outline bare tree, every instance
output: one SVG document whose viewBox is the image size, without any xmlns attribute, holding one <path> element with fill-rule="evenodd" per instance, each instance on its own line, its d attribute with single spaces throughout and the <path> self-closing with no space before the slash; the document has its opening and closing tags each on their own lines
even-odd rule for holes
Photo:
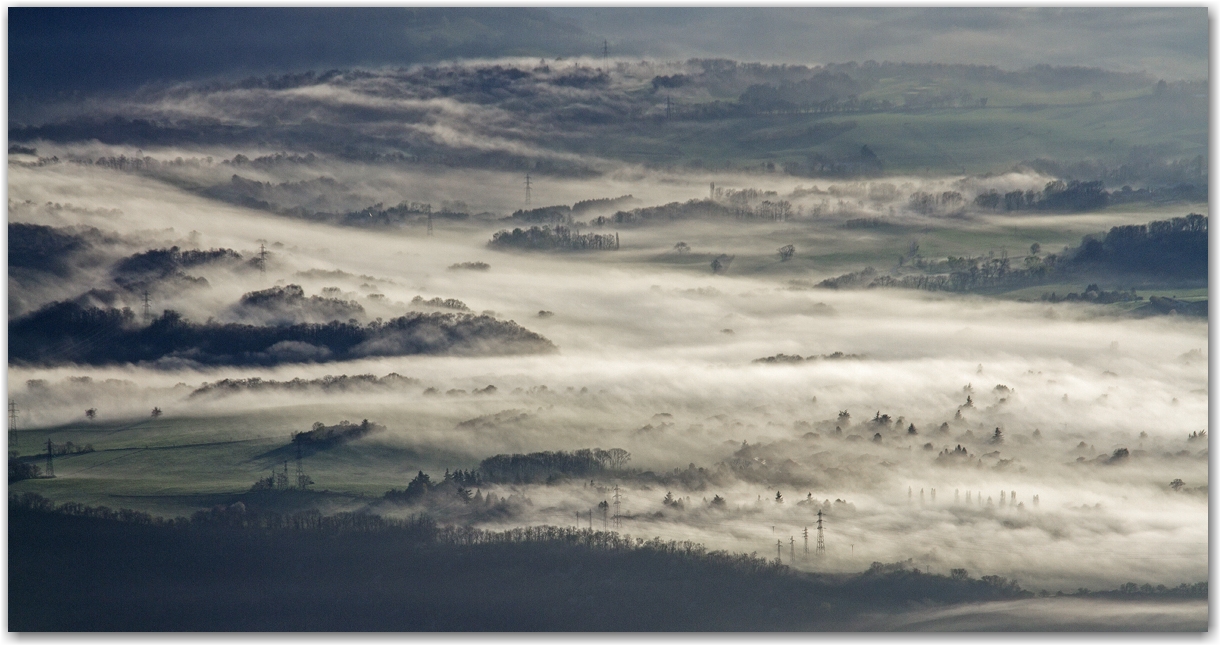
<svg viewBox="0 0 1220 645">
<path fill-rule="evenodd" d="M 629 452 L 620 448 L 611 448 L 607 453 L 611 468 L 616 470 L 620 469 L 630 461 L 631 456 Z"/>
</svg>

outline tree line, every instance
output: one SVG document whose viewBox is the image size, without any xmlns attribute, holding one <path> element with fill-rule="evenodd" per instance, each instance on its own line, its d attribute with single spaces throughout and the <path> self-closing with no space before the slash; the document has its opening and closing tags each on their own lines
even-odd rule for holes
<svg viewBox="0 0 1220 645">
<path fill-rule="evenodd" d="M 1002 194 L 994 190 L 990 190 L 977 195 L 973 202 L 976 207 L 993 210 L 1015 211 L 1028 210 L 1071 211 L 1075 212 L 1102 209 L 1110 203 L 1110 193 L 1106 191 L 1102 181 L 1086 181 L 1072 180 L 1068 182 L 1055 180 L 1047 183 L 1042 191 L 1026 190 L 1014 190 Z"/>
<path fill-rule="evenodd" d="M 315 510 L 286 514 L 249 509 L 240 503 L 198 511 L 188 518 L 161 518 L 137 511 L 52 502 L 34 494 L 10 495 L 9 517 L 10 581 L 10 627 L 16 631 L 163 630 L 464 630 L 796 630 L 860 628 L 856 620 L 870 613 L 901 611 L 913 604 L 981 602 L 1032 597 L 1014 581 L 997 576 L 972 577 L 962 568 L 941 576 L 914 569 L 911 562 L 875 563 L 861 574 L 804 574 L 767 557 L 710 550 L 697 543 L 567 527 L 533 526 L 494 531 L 462 526 L 441 526 L 424 514 L 397 519 L 362 513 L 323 515 Z M 1129 583 L 1112 592 L 1117 600 L 1158 593 L 1166 597 L 1206 597 L 1207 582 L 1162 589 Z"/>
<path fill-rule="evenodd" d="M 145 326 L 138 325 L 131 309 L 86 307 L 73 302 L 56 302 L 9 322 L 10 362 L 47 365 L 71 363 L 98 365 L 152 361 L 172 357 L 204 364 L 263 365 L 297 362 L 323 362 L 378 355 L 399 355 L 486 351 L 512 354 L 553 351 L 555 346 L 547 339 L 510 321 L 468 314 L 415 312 L 383 322 L 374 321 L 364 325 L 334 321 L 324 324 L 304 323 L 285 326 L 257 326 L 233 323 L 192 323 L 170 309 Z"/>
<path fill-rule="evenodd" d="M 295 378 L 289 381 L 265 380 L 259 377 L 253 377 L 245 379 L 223 379 L 210 383 L 205 382 L 190 393 L 189 398 L 208 395 L 232 394 L 247 391 L 261 392 L 274 391 L 301 391 L 315 389 L 323 391 L 340 391 L 377 386 L 387 388 L 419 384 L 420 380 L 391 373 L 383 377 L 378 377 L 372 374 L 327 376 L 315 379 Z"/>
<path fill-rule="evenodd" d="M 483 459 L 478 468 L 478 474 L 483 482 L 523 484 L 544 482 L 548 483 L 562 479 L 577 477 L 583 478 L 597 476 L 609 471 L 620 471 L 631 459 L 630 453 L 620 448 L 606 450 L 596 448 L 571 451 L 548 451 L 525 454 L 502 454 Z"/>
<path fill-rule="evenodd" d="M 556 225 L 555 227 L 543 226 L 544 227 L 533 226 L 526 230 L 517 227 L 511 231 L 505 230 L 497 231 L 487 245 L 492 248 L 536 250 L 618 250 L 620 246 L 618 234 L 574 233 L 570 227 Z"/>
<path fill-rule="evenodd" d="M 1079 246 L 1067 249 L 1058 254 L 1043 254 L 1036 243 L 1018 266 L 1007 256 L 949 257 L 941 261 L 930 261 L 918 256 L 916 247 L 909 263 L 902 257 L 899 263 L 921 270 L 919 274 L 897 276 L 881 274 L 872 267 L 822 280 L 818 287 L 836 289 L 875 288 L 902 288 L 935 291 L 967 292 L 979 290 L 1019 288 L 1098 271 L 1113 275 L 1136 273 L 1202 280 L 1206 278 L 1208 256 L 1207 217 L 1198 213 L 1140 225 L 1115 226 L 1105 234 L 1084 236 Z M 1102 292 L 1093 284 L 1093 290 L 1079 295 L 1077 299 L 1112 302 L 1127 301 L 1139 297 L 1121 292 Z"/>
</svg>

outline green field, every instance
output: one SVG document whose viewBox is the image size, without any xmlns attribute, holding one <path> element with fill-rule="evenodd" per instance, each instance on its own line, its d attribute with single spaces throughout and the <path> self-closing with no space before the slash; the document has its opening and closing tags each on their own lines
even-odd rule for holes
<svg viewBox="0 0 1220 645">
<path fill-rule="evenodd" d="M 10 493 L 37 492 L 57 502 L 69 501 L 135 509 L 165 515 L 186 514 L 221 503 L 231 503 L 235 495 L 248 491 L 255 481 L 288 464 L 288 474 L 295 482 L 295 453 L 288 446 L 291 431 L 309 428 L 309 419 L 334 417 L 333 410 L 308 404 L 285 410 L 258 411 L 235 416 L 163 418 L 110 423 L 79 424 L 17 431 L 19 453 L 41 468 L 45 466 L 45 441 L 92 445 L 95 452 L 54 457 L 55 478 L 26 480 L 10 485 Z M 478 465 L 469 458 L 444 451 L 429 451 L 427 455 L 378 441 L 375 436 L 309 454 L 302 460 L 306 473 L 314 479 L 315 499 L 292 499 L 296 503 L 314 502 L 340 506 L 358 506 L 363 496 L 379 497 L 390 488 L 403 488 L 419 469 L 433 471 Z"/>
<path fill-rule="evenodd" d="M 965 220 L 945 219 L 908 224 L 896 223 L 865 229 L 846 229 L 836 220 L 741 224 L 716 228 L 715 232 L 701 233 L 701 227 L 680 224 L 632 229 L 622 232 L 623 251 L 636 252 L 631 261 L 660 264 L 697 273 L 710 272 L 709 263 L 721 253 L 735 255 L 730 274 L 783 279 L 808 278 L 858 270 L 870 265 L 881 271 L 897 266 L 899 256 L 909 253 L 911 243 L 918 243 L 920 255 L 928 259 L 1008 255 L 1017 267 L 1034 243 L 1040 244 L 1042 255 L 1077 246 L 1085 235 L 1106 232 L 1110 227 L 1179 217 L 1190 212 L 1206 211 L 1206 204 L 1185 204 L 1151 209 L 1117 208 L 1075 215 L 1015 215 L 982 217 Z M 790 243 L 798 250 L 789 261 L 781 262 L 775 250 Z M 692 253 L 677 254 L 671 248 L 679 239 L 691 245 Z M 590 260 L 617 264 L 624 258 L 607 255 Z"/>
<path fill-rule="evenodd" d="M 1005 101 L 990 101 L 988 106 L 865 113 L 764 115 L 712 120 L 647 121 L 591 128 L 588 135 L 570 149 L 653 165 L 682 165 L 709 169 L 745 168 L 772 161 L 780 172 L 786 162 L 805 163 L 810 155 L 853 159 L 866 144 L 882 159 L 885 174 L 977 174 L 1007 171 L 1020 161 L 1044 158 L 1064 160 L 1103 159 L 1123 161 L 1134 148 L 1155 150 L 1161 154 L 1186 158 L 1207 154 L 1206 97 L 1154 97 L 1146 90 L 1101 101 L 1080 101 L 1080 92 L 1010 94 Z M 805 134 L 811 126 L 850 123 L 855 127 L 823 141 L 810 141 Z"/>
</svg>

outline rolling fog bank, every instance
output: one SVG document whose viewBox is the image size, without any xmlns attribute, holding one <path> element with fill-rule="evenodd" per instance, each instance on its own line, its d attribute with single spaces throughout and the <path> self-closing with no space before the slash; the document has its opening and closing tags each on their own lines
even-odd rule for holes
<svg viewBox="0 0 1220 645">
<path fill-rule="evenodd" d="M 334 510 L 368 508 L 394 517 L 424 510 L 443 520 L 492 528 L 585 522 L 608 528 L 613 512 L 596 509 L 619 485 L 621 531 L 776 557 L 803 570 L 853 572 L 880 560 L 946 574 L 953 568 L 1016 579 L 1027 589 L 1111 588 L 1127 582 L 1170 585 L 1195 581 L 1206 562 L 1207 410 L 1207 324 L 1188 317 L 1123 318 L 1093 304 L 1025 302 L 976 296 L 879 289 L 844 291 L 799 287 L 877 261 L 875 247 L 890 237 L 841 225 L 848 216 L 813 216 L 775 223 L 705 221 L 619 229 L 621 250 L 601 253 L 496 252 L 485 245 L 494 231 L 517 224 L 490 217 L 438 223 L 431 238 L 418 225 L 387 231 L 301 222 L 217 202 L 138 176 L 95 167 L 11 168 L 11 218 L 77 232 L 88 245 L 60 268 L 34 267 L 11 282 L 10 301 L 29 311 L 88 291 L 139 314 L 144 290 L 152 295 L 154 315 L 171 308 L 193 322 L 281 325 L 350 318 L 363 325 L 409 313 L 467 312 L 518 325 L 551 341 L 558 351 L 508 356 L 374 356 L 321 363 L 307 355 L 256 366 L 227 366 L 186 359 L 107 367 L 9 365 L 10 394 L 20 403 L 23 453 L 46 435 L 102 449 L 136 433 L 166 447 L 215 439 L 251 442 L 248 451 L 207 463 L 234 493 L 278 467 L 269 452 L 316 423 L 369 420 L 386 429 L 310 455 L 303 460 L 319 490 L 376 495 L 405 487 L 420 469 L 439 482 L 445 469 L 473 469 L 493 455 L 621 447 L 632 455 L 626 469 L 535 483 L 487 482 L 470 485 L 479 495 L 512 501 L 494 513 L 451 501 L 444 489 L 421 501 L 337 498 L 324 502 Z M 1148 214 L 959 216 L 898 211 L 916 239 L 932 228 L 974 254 L 1027 241 L 1078 243 L 1081 233 L 1154 218 Z M 135 276 L 117 270 L 146 249 L 231 249 L 231 264 L 175 265 L 175 273 Z M 627 186 L 604 186 L 598 194 L 681 200 L 696 190 L 698 176 L 675 183 L 643 177 Z M 825 512 L 827 555 L 804 556 L 803 530 L 813 531 L 818 509 Z M 125 475 L 120 462 L 58 477 L 57 486 Z M 799 243 L 795 264 L 776 258 L 775 247 L 798 235 Z M 738 257 L 725 273 L 713 274 L 707 263 L 721 253 Z M 323 377 L 373 375 L 338 388 Z M 776 356 L 818 357 L 798 362 L 754 362 Z M 574 196 L 595 190 L 578 179 L 569 189 Z M 349 465 L 363 461 L 363 476 L 353 479 Z M 257 388 L 248 379 L 292 384 Z M 156 406 L 165 417 L 142 422 Z"/>
</svg>

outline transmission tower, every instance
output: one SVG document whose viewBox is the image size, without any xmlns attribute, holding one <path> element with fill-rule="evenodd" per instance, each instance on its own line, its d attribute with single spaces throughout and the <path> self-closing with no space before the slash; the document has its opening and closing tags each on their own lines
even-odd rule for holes
<svg viewBox="0 0 1220 645">
<path fill-rule="evenodd" d="M 614 491 L 614 515 L 613 517 L 615 528 L 621 528 L 620 499 L 619 487 L 616 483 Z"/>
<path fill-rule="evenodd" d="M 782 553 L 782 541 L 777 539 L 777 563 L 783 562 L 781 557 Z"/>
<path fill-rule="evenodd" d="M 430 209 L 427 214 L 427 236 L 433 236 L 433 217 Z"/>
<path fill-rule="evenodd" d="M 260 243 L 259 259 L 259 263 L 260 273 L 265 276 L 266 262 L 266 257 L 267 253 L 265 248 L 265 244 Z"/>
<path fill-rule="evenodd" d="M 152 315 L 149 293 L 145 290 L 142 294 L 143 310 L 143 319 L 146 325 L 151 321 Z"/>
<path fill-rule="evenodd" d="M 308 476 L 305 473 L 303 469 L 302 454 L 302 443 L 298 440 L 296 443 L 296 478 L 298 488 L 305 490 L 310 483 L 312 483 Z"/>
<path fill-rule="evenodd" d="M 53 450 L 52 452 L 53 445 L 49 437 L 46 444 L 47 449 L 45 472 L 46 477 L 55 477 L 53 462 Z"/>
<path fill-rule="evenodd" d="M 18 446 L 17 436 L 15 432 L 17 424 L 17 420 L 19 412 L 14 399 L 10 398 L 8 407 L 9 417 L 9 423 L 8 442 L 10 450 L 16 450 Z"/>
<path fill-rule="evenodd" d="M 531 178 L 528 172 L 525 178 L 525 205 L 529 206 L 531 202 Z"/>
<path fill-rule="evenodd" d="M 817 524 L 817 539 L 815 551 L 815 555 L 820 556 L 825 556 L 825 549 L 823 529 L 823 512 L 819 509 Z"/>
<path fill-rule="evenodd" d="M 807 557 L 809 553 L 808 544 L 808 538 L 809 536 L 808 527 L 806 526 L 803 531 L 804 543 L 804 553 Z"/>
<path fill-rule="evenodd" d="M 790 536 L 790 562 L 795 562 L 795 541 L 794 536 Z"/>
</svg>

